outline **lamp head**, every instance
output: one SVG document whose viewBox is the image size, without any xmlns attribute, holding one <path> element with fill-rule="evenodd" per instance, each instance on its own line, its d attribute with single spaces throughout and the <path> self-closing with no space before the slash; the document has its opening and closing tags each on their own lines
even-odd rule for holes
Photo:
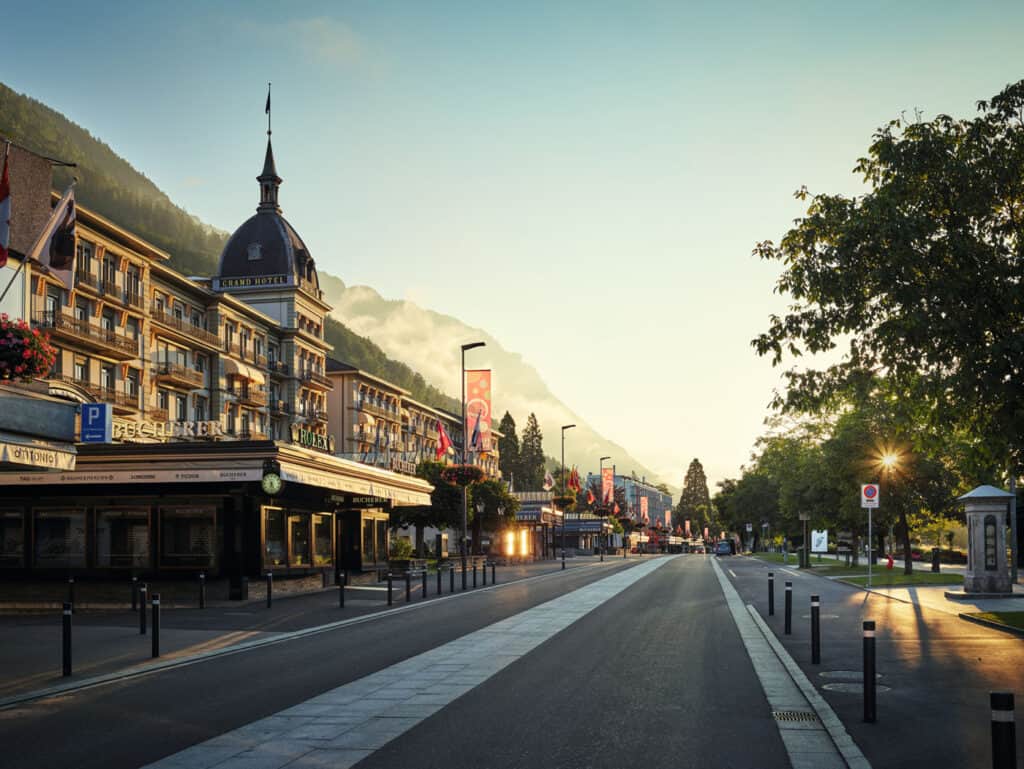
<svg viewBox="0 0 1024 769">
<path fill-rule="evenodd" d="M 568 425 L 563 425 L 561 428 L 562 431 L 576 427 L 576 425 L 574 424 L 570 424 Z"/>
<path fill-rule="evenodd" d="M 467 343 L 460 346 L 463 352 L 476 348 L 486 346 L 486 342 L 479 342 Z"/>
</svg>

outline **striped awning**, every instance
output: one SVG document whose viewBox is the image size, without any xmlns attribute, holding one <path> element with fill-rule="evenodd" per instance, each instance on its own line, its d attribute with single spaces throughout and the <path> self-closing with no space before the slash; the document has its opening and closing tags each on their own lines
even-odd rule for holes
<svg viewBox="0 0 1024 769">
<path fill-rule="evenodd" d="M 225 374 L 231 376 L 231 375 L 243 378 L 261 385 L 265 385 L 265 376 L 256 368 L 229 358 L 224 359 Z"/>
</svg>

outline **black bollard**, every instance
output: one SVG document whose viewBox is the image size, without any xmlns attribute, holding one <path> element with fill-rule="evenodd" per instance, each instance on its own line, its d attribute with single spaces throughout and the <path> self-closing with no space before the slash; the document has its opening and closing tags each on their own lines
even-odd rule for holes
<svg viewBox="0 0 1024 769">
<path fill-rule="evenodd" d="M 442 570 L 440 562 L 437 567 L 436 576 L 436 592 L 439 597 L 442 593 Z"/>
<path fill-rule="evenodd" d="M 495 562 L 491 562 L 491 569 L 492 585 L 496 585 L 496 566 Z"/>
<path fill-rule="evenodd" d="M 467 564 L 464 558 L 462 562 L 461 581 L 461 588 L 464 592 L 467 587 Z"/>
<path fill-rule="evenodd" d="M 68 601 L 71 605 L 72 615 L 75 611 L 75 581 L 73 577 L 68 577 Z"/>
<path fill-rule="evenodd" d="M 812 664 L 820 664 L 820 597 L 817 595 L 811 595 L 811 640 Z"/>
<path fill-rule="evenodd" d="M 768 612 L 769 616 L 774 616 L 775 612 L 774 587 L 774 572 L 768 572 Z"/>
<path fill-rule="evenodd" d="M 422 598 L 425 600 L 428 596 L 428 574 L 426 569 L 424 568 L 421 573 L 422 581 L 422 590 L 423 594 Z"/>
<path fill-rule="evenodd" d="M 407 570 L 405 573 L 405 582 L 406 602 L 411 602 L 411 572 Z"/>
<path fill-rule="evenodd" d="M 147 608 L 146 604 L 147 586 L 144 582 L 139 589 L 139 598 L 140 602 L 139 607 L 139 630 L 140 634 L 145 635 L 147 631 Z"/>
<path fill-rule="evenodd" d="M 272 606 L 273 580 L 273 576 L 272 572 L 266 572 L 266 608 L 269 610 Z"/>
<path fill-rule="evenodd" d="M 864 710 L 863 719 L 865 723 L 875 723 L 876 719 L 875 642 L 875 621 L 863 621 L 863 706 Z"/>
<path fill-rule="evenodd" d="M 206 609 L 206 580 L 205 573 L 201 572 L 199 575 L 199 609 Z"/>
<path fill-rule="evenodd" d="M 72 603 L 65 602 L 63 605 L 62 630 L 62 676 L 67 677 L 72 676 Z"/>
<path fill-rule="evenodd" d="M 347 580 L 347 574 L 343 571 L 338 571 L 336 580 L 339 590 L 339 608 L 345 608 L 345 591 Z"/>
<path fill-rule="evenodd" d="M 387 576 L 387 605 L 389 606 L 393 605 L 393 578 L 391 573 L 389 572 Z"/>
<path fill-rule="evenodd" d="M 991 716 L 992 763 L 993 769 L 1016 769 L 1017 765 L 1016 754 L 1014 693 L 1009 692 L 990 692 Z"/>
<path fill-rule="evenodd" d="M 451 565 L 448 570 L 450 578 L 449 580 L 450 584 L 450 588 L 449 592 L 454 594 L 455 590 L 455 572 L 454 565 Z"/>
<path fill-rule="evenodd" d="M 160 655 L 160 593 L 154 593 L 152 597 L 152 657 L 157 659 Z"/>
<path fill-rule="evenodd" d="M 486 561 L 482 566 L 482 582 L 483 586 L 487 586 L 487 567 L 488 565 Z"/>
<path fill-rule="evenodd" d="M 786 580 L 785 585 L 784 608 L 784 633 L 789 636 L 792 631 L 792 582 Z"/>
<path fill-rule="evenodd" d="M 476 588 L 477 586 L 477 578 L 478 564 L 474 561 L 473 568 L 473 587 Z"/>
<path fill-rule="evenodd" d="M 138 580 L 137 576 L 132 576 L 131 581 L 131 607 L 132 611 L 137 611 L 138 587 Z"/>
</svg>

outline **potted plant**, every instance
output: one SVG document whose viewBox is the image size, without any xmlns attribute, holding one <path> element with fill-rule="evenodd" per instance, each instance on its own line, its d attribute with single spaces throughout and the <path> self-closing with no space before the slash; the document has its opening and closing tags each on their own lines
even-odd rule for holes
<svg viewBox="0 0 1024 769">
<path fill-rule="evenodd" d="M 23 320 L 12 321 L 7 314 L 0 314 L 0 380 L 13 380 L 28 381 L 48 374 L 56 360 L 56 350 L 52 347 L 48 334 L 32 328 Z"/>
</svg>

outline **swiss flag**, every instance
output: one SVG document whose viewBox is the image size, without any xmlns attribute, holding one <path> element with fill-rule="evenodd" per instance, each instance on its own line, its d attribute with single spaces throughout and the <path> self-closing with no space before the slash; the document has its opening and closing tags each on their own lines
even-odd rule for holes
<svg viewBox="0 0 1024 769">
<path fill-rule="evenodd" d="M 596 499 L 591 489 L 587 489 L 587 505 L 593 505 Z"/>
<path fill-rule="evenodd" d="M 443 456 L 448 452 L 452 445 L 451 440 L 446 432 L 442 423 L 438 419 L 437 424 L 437 428 L 439 436 L 436 451 L 436 458 L 439 462 Z"/>
</svg>

